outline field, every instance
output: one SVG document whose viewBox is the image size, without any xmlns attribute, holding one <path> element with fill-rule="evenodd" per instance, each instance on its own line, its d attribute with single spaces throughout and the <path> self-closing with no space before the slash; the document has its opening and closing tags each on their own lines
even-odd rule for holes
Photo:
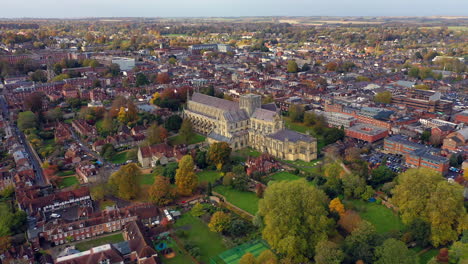
<svg viewBox="0 0 468 264">
<path fill-rule="evenodd" d="M 258 210 L 258 204 L 259 198 L 253 192 L 241 191 L 224 186 L 218 186 L 214 188 L 214 191 L 224 196 L 227 200 L 227 201 L 240 208 L 254 215 L 255 215 Z"/>
<path fill-rule="evenodd" d="M 206 224 L 200 219 L 189 214 L 184 214 L 181 218 L 176 221 L 175 226 L 176 229 L 183 230 L 186 232 L 187 237 L 179 237 L 180 240 L 188 241 L 199 248 L 200 256 L 200 260 L 204 263 L 210 263 L 210 258 L 216 256 L 222 252 L 226 251 L 226 248 L 223 243 L 221 235 L 215 232 L 211 232 Z"/>
<path fill-rule="evenodd" d="M 205 137 L 201 135 L 197 134 L 193 134 L 195 135 L 187 141 L 189 142 L 185 142 L 179 135 L 174 136 L 169 138 L 169 142 L 171 145 L 186 144 L 193 144 L 200 143 L 204 141 L 205 141 Z"/>
<path fill-rule="evenodd" d="M 320 161 L 319 160 L 315 160 L 308 162 L 303 161 L 299 160 L 293 161 L 286 160 L 282 160 L 282 162 L 289 164 L 292 167 L 296 168 L 305 172 L 314 173 L 318 173 L 318 169 L 317 165 L 318 165 Z"/>
<path fill-rule="evenodd" d="M 297 180 L 301 178 L 301 177 L 291 173 L 287 172 L 279 172 L 270 176 L 272 181 L 284 181 L 282 180 L 290 181 Z"/>
<path fill-rule="evenodd" d="M 116 233 L 118 234 L 107 235 L 109 236 L 102 237 L 95 239 L 78 243 L 75 246 L 77 250 L 81 251 L 85 251 L 91 248 L 105 244 L 109 244 L 118 243 L 124 241 L 124 239 L 122 233 Z"/>
<path fill-rule="evenodd" d="M 404 228 L 404 224 L 402 223 L 400 218 L 389 209 L 382 205 L 374 203 L 366 202 L 358 200 L 353 200 L 351 201 L 345 201 L 345 208 L 349 204 L 355 205 L 354 206 L 361 217 L 361 218 L 368 221 L 374 225 L 378 233 L 382 234 L 394 230 L 401 230 Z"/>
<path fill-rule="evenodd" d="M 256 240 L 256 241 L 247 242 L 247 243 L 240 245 L 225 252 L 221 254 L 216 258 L 213 260 L 222 260 L 220 261 L 215 261 L 218 263 L 233 264 L 237 264 L 243 255 L 249 252 L 253 254 L 256 258 L 257 257 L 264 251 L 269 249 L 266 243 L 265 242 Z"/>
<path fill-rule="evenodd" d="M 75 173 L 75 172 L 71 170 L 67 170 L 65 171 L 61 171 L 58 173 L 56 174 L 61 177 L 74 175 Z"/>
<path fill-rule="evenodd" d="M 208 182 L 213 183 L 218 179 L 222 177 L 221 173 L 217 171 L 202 171 L 197 173 L 198 178 L 198 182 Z"/>
<path fill-rule="evenodd" d="M 116 164 L 121 164 L 126 162 L 127 160 L 127 152 L 129 151 L 122 151 L 113 156 L 110 162 Z"/>
<path fill-rule="evenodd" d="M 139 180 L 140 185 L 152 185 L 154 183 L 155 175 L 154 173 L 149 173 L 151 174 L 143 174 Z"/>
<path fill-rule="evenodd" d="M 241 162 L 245 162 L 248 158 L 249 157 L 259 157 L 262 153 L 251 148 L 242 148 L 244 149 L 237 150 L 232 152 L 231 157 L 232 160 L 234 161 Z"/>
<path fill-rule="evenodd" d="M 74 176 L 69 176 L 61 179 L 59 186 L 58 186 L 60 189 L 65 188 L 79 184 L 79 183 L 78 179 Z"/>
</svg>

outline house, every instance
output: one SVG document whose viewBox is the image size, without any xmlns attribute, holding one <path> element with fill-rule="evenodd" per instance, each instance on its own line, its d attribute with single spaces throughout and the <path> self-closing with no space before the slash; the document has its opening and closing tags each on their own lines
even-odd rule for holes
<svg viewBox="0 0 468 264">
<path fill-rule="evenodd" d="M 95 181 L 95 177 L 98 173 L 98 168 L 93 164 L 87 161 L 80 163 L 75 169 L 76 173 L 82 183 L 87 183 Z"/>
<path fill-rule="evenodd" d="M 247 172 L 247 176 L 251 176 L 255 173 L 266 174 L 272 172 L 281 168 L 281 166 L 276 160 L 273 156 L 266 154 L 262 154 L 261 156 L 257 157 L 249 157 L 247 161 L 246 160 Z"/>
<path fill-rule="evenodd" d="M 179 145 L 172 147 L 165 143 L 160 143 L 162 144 L 158 144 L 150 146 L 139 147 L 137 155 L 139 161 L 143 168 L 154 167 L 158 161 L 161 164 L 166 164 L 170 162 L 179 160 L 184 155 L 187 153 L 187 149 L 185 145 Z"/>
<path fill-rule="evenodd" d="M 92 248 L 83 252 L 76 253 L 71 255 L 63 256 L 56 259 L 55 264 L 89 264 L 93 263 L 98 264 L 124 264 L 125 260 L 124 256 L 111 244 L 107 244 Z"/>
<path fill-rule="evenodd" d="M 71 131 L 69 129 L 67 125 L 61 122 L 59 123 L 58 123 L 55 129 L 54 135 L 55 137 L 55 142 L 58 144 L 60 144 L 71 139 L 72 137 Z"/>
<path fill-rule="evenodd" d="M 72 121 L 72 126 L 75 131 L 83 137 L 94 138 L 97 136 L 97 129 L 93 126 L 89 125 L 85 120 L 81 119 L 76 119 Z"/>
<path fill-rule="evenodd" d="M 346 136 L 350 137 L 371 143 L 375 142 L 384 138 L 388 135 L 388 130 L 383 128 L 374 126 L 367 124 L 357 124 L 355 125 L 345 129 L 345 132 Z"/>
<path fill-rule="evenodd" d="M 135 262 L 139 264 L 160 263 L 158 259 L 158 254 L 153 248 L 153 244 L 149 237 L 150 236 L 147 231 L 147 227 L 146 227 L 139 221 L 133 221 L 126 224 L 124 228 L 123 233 L 124 239 L 128 241 L 129 247 L 131 251 L 130 256 L 130 260 Z"/>
<path fill-rule="evenodd" d="M 455 151 L 460 148 L 466 145 L 467 145 L 468 139 L 468 128 L 464 128 L 464 129 L 459 130 L 449 134 L 443 141 L 443 144 L 442 149 L 444 149 L 450 151 Z"/>
</svg>

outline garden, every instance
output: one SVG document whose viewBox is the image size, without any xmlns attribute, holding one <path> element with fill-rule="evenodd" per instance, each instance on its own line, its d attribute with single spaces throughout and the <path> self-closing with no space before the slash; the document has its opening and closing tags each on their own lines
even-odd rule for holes
<svg viewBox="0 0 468 264">
<path fill-rule="evenodd" d="M 227 201 L 238 207 L 243 210 L 244 210 L 253 215 L 255 215 L 258 210 L 258 205 L 259 199 L 255 193 L 247 191 L 242 191 L 226 186 L 221 185 L 214 188 L 214 191 L 220 194 L 225 197 Z"/>
<path fill-rule="evenodd" d="M 76 244 L 75 247 L 78 250 L 82 252 L 101 245 L 106 244 L 111 244 L 118 243 L 124 241 L 124 239 L 122 233 L 115 233 L 117 234 L 113 234 L 101 237 L 94 239 L 81 242 Z"/>
</svg>

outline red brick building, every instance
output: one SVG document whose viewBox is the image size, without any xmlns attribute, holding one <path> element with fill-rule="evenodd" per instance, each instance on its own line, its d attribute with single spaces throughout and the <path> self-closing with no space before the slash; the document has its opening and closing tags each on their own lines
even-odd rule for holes
<svg viewBox="0 0 468 264">
<path fill-rule="evenodd" d="M 388 136 L 388 130 L 383 128 L 370 125 L 366 124 L 357 124 L 353 126 L 346 129 L 345 128 L 345 132 L 346 136 L 364 141 L 371 143 L 375 142 Z"/>
</svg>

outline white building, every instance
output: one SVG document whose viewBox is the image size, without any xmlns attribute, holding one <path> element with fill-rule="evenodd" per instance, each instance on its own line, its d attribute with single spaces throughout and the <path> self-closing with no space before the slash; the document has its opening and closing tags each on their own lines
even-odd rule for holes
<svg viewBox="0 0 468 264">
<path fill-rule="evenodd" d="M 132 70 L 135 66 L 135 59 L 133 58 L 115 57 L 113 58 L 112 59 L 112 63 L 118 64 L 120 66 L 120 70 L 123 71 L 127 71 Z"/>
</svg>

